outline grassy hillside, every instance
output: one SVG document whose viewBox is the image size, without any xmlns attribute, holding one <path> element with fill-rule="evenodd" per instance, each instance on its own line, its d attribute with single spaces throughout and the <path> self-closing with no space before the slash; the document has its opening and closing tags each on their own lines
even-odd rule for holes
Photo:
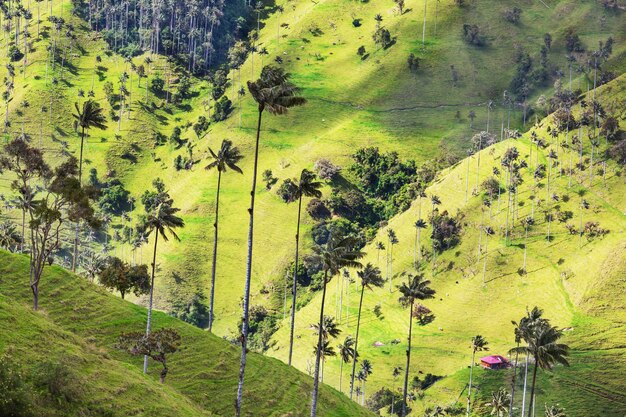
<svg viewBox="0 0 626 417">
<path fill-rule="evenodd" d="M 66 361 L 75 375 L 70 381 L 84 389 L 83 400 L 74 410 L 107 410 L 114 416 L 141 415 L 231 415 L 236 391 L 239 353 L 238 348 L 219 338 L 159 312 L 153 318 L 157 328 L 174 326 L 182 336 L 182 348 L 170 358 L 170 372 L 164 385 L 158 383 L 159 364 L 151 363 L 148 377 L 142 376 L 141 358 L 134 358 L 113 348 L 120 333 L 130 331 L 142 331 L 145 325 L 146 310 L 112 295 L 98 287 L 57 267 L 50 268 L 43 278 L 41 312 L 30 312 L 30 296 L 27 284 L 28 259 L 1 251 L 0 256 L 0 324 L 2 332 L 0 351 L 10 350 L 25 367 L 34 368 L 39 360 Z M 243 409 L 248 416 L 307 415 L 312 384 L 309 377 L 275 359 L 251 354 L 248 361 Z M 330 388 L 324 387 L 321 393 L 320 413 L 325 416 L 366 416 L 371 414 Z M 42 410 L 40 415 L 58 415 L 49 407 Z"/>
<path fill-rule="evenodd" d="M 423 302 L 437 316 L 433 324 L 415 327 L 411 375 L 433 374 L 447 377 L 425 392 L 425 397 L 413 403 L 420 410 L 437 404 L 449 405 L 461 396 L 468 379 L 472 337 L 480 333 L 489 341 L 490 353 L 505 355 L 514 345 L 512 320 L 519 320 L 528 308 L 539 305 L 556 325 L 567 328 L 565 341 L 572 347 L 571 368 L 558 367 L 553 374 L 540 373 L 540 388 L 537 399 L 538 406 L 558 402 L 573 416 L 621 416 L 626 405 L 623 378 L 618 377 L 626 367 L 623 328 L 625 318 L 619 307 L 624 303 L 623 285 L 626 268 L 626 187 L 622 167 L 609 162 L 605 178 L 598 174 L 601 164 L 594 167 L 594 179 L 590 184 L 590 142 L 585 140 L 584 152 L 585 170 L 575 170 L 570 187 L 569 176 L 554 169 L 548 198 L 546 178 L 536 187 L 532 174 L 536 166 L 535 157 L 544 162 L 550 149 L 556 150 L 557 138 L 546 150 L 531 148 L 528 134 L 520 138 L 503 141 L 482 151 L 478 184 L 491 177 L 494 166 L 501 170 L 502 154 L 511 147 L 517 148 L 521 159 L 529 160 L 529 168 L 522 169 L 524 183 L 520 187 L 517 206 L 518 216 L 508 246 L 504 239 L 507 207 L 506 192 L 492 203 L 491 217 L 487 208 L 481 209 L 484 191 L 479 185 L 477 195 L 471 195 L 476 186 L 478 154 L 445 171 L 427 191 L 428 196 L 437 195 L 441 200 L 440 212 L 459 213 L 463 229 L 460 244 L 438 256 L 434 268 L 432 262 L 421 267 L 437 292 L 436 299 Z M 411 209 L 392 219 L 387 227 L 396 231 L 400 243 L 394 247 L 392 292 L 388 286 L 365 294 L 360 341 L 360 354 L 373 363 L 374 374 L 368 383 L 370 392 L 380 387 L 393 385 L 391 370 L 394 366 L 404 366 L 409 313 L 399 306 L 397 286 L 403 279 L 394 274 L 404 271 L 412 272 L 415 240 L 414 222 L 419 218 L 420 204 L 417 200 Z M 583 222 L 597 221 L 611 232 L 599 239 L 589 240 L 569 233 L 564 224 L 554 219 L 551 225 L 551 240 L 547 240 L 546 209 L 572 211 L 573 218 L 567 222 L 578 226 L 581 214 L 579 194 L 589 203 L 591 208 L 582 211 Z M 297 314 L 297 367 L 305 369 L 311 359 L 310 348 L 314 343 L 309 326 L 319 314 L 318 297 Z M 600 101 L 608 108 L 615 108 L 623 117 L 626 77 L 622 77 L 597 91 Z M 355 332 L 358 294 L 355 281 L 343 295 L 344 306 L 341 337 Z M 500 386 L 510 386 L 510 373 L 478 370 L 480 397 L 486 399 Z M 335 281 L 330 285 L 326 313 L 340 317 L 337 307 L 340 291 L 346 285 Z M 277 343 L 271 355 L 286 360 L 289 328 L 283 327 L 276 334 Z M 327 360 L 324 380 L 337 388 L 339 384 L 339 358 Z M 521 220 L 530 216 L 533 209 L 530 195 L 535 195 L 535 225 L 530 228 L 527 243 Z M 569 166 L 570 154 L 577 162 L 578 152 L 560 147 L 560 165 L 565 171 Z M 482 251 L 478 254 L 479 228 L 480 224 L 491 226 L 497 233 L 488 239 L 482 234 Z M 547 129 L 552 122 L 548 117 L 533 129 L 540 138 L 548 138 Z M 369 253 L 364 261 L 378 265 L 378 253 L 372 243 L 364 250 Z M 430 253 L 430 228 L 422 232 L 422 246 Z M 427 218 L 431 210 L 430 199 L 421 202 L 421 218 Z M 523 264 L 524 244 L 527 248 L 526 275 L 519 271 Z M 376 240 L 387 242 L 386 228 L 381 230 Z M 560 197 L 558 204 L 550 201 L 553 192 Z M 380 306 L 382 317 L 374 315 L 374 306 Z M 466 202 L 465 189 L 469 177 L 469 194 Z M 385 261 L 381 259 L 380 267 L 385 275 Z M 375 347 L 374 342 L 382 342 L 385 346 Z M 358 280 L 353 270 L 352 279 Z"/>
<path fill-rule="evenodd" d="M 53 13 L 75 26 L 76 41 L 71 45 L 50 26 L 47 8 L 42 9 L 41 40 L 33 36 L 33 50 L 28 56 L 25 77 L 18 63 L 14 97 L 10 103 L 11 132 L 25 131 L 53 152 L 65 141 L 70 152 L 76 152 L 78 142 L 73 130 L 70 111 L 80 89 L 88 93 L 93 81 L 95 96 L 108 110 L 103 91 L 104 82 L 111 81 L 117 89 L 119 76 L 126 70 L 134 81 L 126 86 L 131 93 L 131 113 L 125 112 L 120 123 L 110 121 L 107 131 L 93 131 L 86 145 L 87 165 L 98 169 L 100 177 L 115 172 L 136 198 L 158 175 L 166 181 L 189 226 L 182 232 L 182 242 L 165 245 L 158 278 L 157 305 L 167 310 L 173 301 L 186 301 L 197 291 L 206 291 L 209 278 L 212 214 L 216 178 L 197 165 L 190 171 L 175 172 L 172 159 L 187 150 L 167 145 L 153 149 L 152 133 L 157 130 L 167 135 L 177 126 L 183 127 L 183 136 L 194 141 L 196 157 L 205 157 L 207 146 L 217 147 L 222 138 L 231 138 L 248 156 L 257 112 L 248 94 L 240 102 L 235 91 L 258 73 L 261 66 L 280 57 L 310 103 L 284 118 L 268 117 L 264 125 L 260 169 L 270 169 L 281 179 L 295 175 L 302 167 L 310 167 L 317 158 L 326 157 L 339 164 L 348 163 L 350 153 L 361 146 L 376 146 L 422 162 L 436 155 L 442 142 L 449 149 L 462 150 L 471 134 L 486 127 L 486 103 L 490 98 L 497 103 L 489 122 L 499 130 L 508 115 L 499 100 L 514 74 L 514 46 L 524 39 L 524 49 L 537 61 L 544 32 L 551 32 L 554 39 L 550 59 L 553 64 L 565 69 L 563 34 L 568 27 L 576 27 L 588 49 L 612 34 L 616 41 L 609 68 L 618 69 L 623 62 L 624 34 L 619 14 L 605 12 L 594 0 L 573 5 L 563 0 L 548 8 L 540 3 L 524 3 L 521 22 L 515 26 L 502 19 L 504 10 L 517 4 L 485 0 L 469 2 L 467 7 L 457 8 L 451 0 L 428 6 L 425 49 L 421 45 L 423 3 L 408 0 L 404 15 L 399 15 L 392 2 L 357 3 L 341 0 L 314 2 L 292 2 L 281 4 L 285 11 L 273 13 L 274 6 L 267 7 L 257 48 L 266 47 L 270 54 L 249 56 L 226 93 L 237 106 L 229 120 L 213 125 L 201 140 L 196 140 L 192 129 L 185 126 L 207 112 L 208 86 L 197 79 L 193 83 L 194 97 L 178 106 L 168 105 L 151 93 L 146 104 L 144 86 L 156 74 L 171 74 L 171 66 L 157 56 L 148 71 L 148 79 L 139 81 L 121 57 L 105 52 L 105 43 L 70 13 L 70 3 L 53 2 Z M 223 182 L 222 240 L 219 258 L 216 332 L 223 335 L 234 331 L 239 314 L 235 305 L 242 293 L 244 254 L 239 249 L 245 240 L 247 195 L 250 184 L 251 159 L 243 160 L 244 176 L 230 175 Z M 253 284 L 254 304 L 267 304 L 267 298 L 259 292 L 263 285 L 280 277 L 292 253 L 294 208 L 284 205 L 274 194 L 259 190 Z M 55 39 L 68 50 L 68 70 L 46 68 L 46 49 Z M 480 24 L 487 44 L 481 48 L 464 44 L 461 34 L 463 22 Z M 376 14 L 382 14 L 382 25 L 389 29 L 396 42 L 388 49 L 377 48 L 372 39 Z M 406 63 L 409 52 L 421 58 L 418 73 L 409 72 Z M 585 89 L 589 80 L 574 72 L 574 87 Z M 512 125 L 522 127 L 520 110 L 513 112 Z M 359 46 L 364 45 L 369 57 L 363 61 L 356 53 Z M 477 116 L 472 130 L 467 115 L 473 109 Z M 549 84 L 533 92 L 530 104 L 542 90 L 549 90 Z M 130 248 L 125 247 L 116 253 L 130 257 Z M 455 65 L 457 82 L 453 83 L 450 65 Z M 96 65 L 96 55 L 103 56 L 103 63 Z M 145 57 L 136 57 L 133 62 L 140 65 Z M 183 287 L 177 284 L 182 278 L 188 284 Z M 36 33 L 32 21 L 30 33 Z"/>
</svg>

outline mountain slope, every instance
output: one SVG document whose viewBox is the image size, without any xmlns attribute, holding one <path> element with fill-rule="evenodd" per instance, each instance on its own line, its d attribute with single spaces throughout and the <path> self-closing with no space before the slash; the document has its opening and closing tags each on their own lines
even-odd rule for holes
<svg viewBox="0 0 626 417">
<path fill-rule="evenodd" d="M 231 415 L 237 384 L 239 351 L 237 347 L 210 334 L 157 311 L 153 317 L 156 328 L 175 327 L 182 336 L 181 350 L 168 359 L 170 370 L 164 387 L 155 382 L 159 367 L 151 362 L 148 379 L 141 375 L 142 358 L 133 358 L 112 348 L 121 332 L 142 331 L 145 326 L 146 310 L 112 295 L 106 291 L 57 267 L 51 267 L 42 280 L 40 313 L 26 312 L 30 301 L 29 289 L 24 280 L 28 275 L 28 261 L 26 257 L 11 255 L 3 251 L 0 254 L 0 287 L 3 329 L 0 347 L 5 348 L 9 343 L 22 353 L 24 362 L 29 362 L 51 351 L 56 355 L 66 351 L 70 357 L 78 357 L 83 364 L 76 370 L 89 389 L 98 392 L 92 403 L 102 406 L 114 396 L 114 415 L 171 415 L 173 408 L 176 415 Z M 311 379 L 279 361 L 251 353 L 248 363 L 243 408 L 247 415 L 282 416 L 290 413 L 295 416 L 307 415 L 310 404 Z M 321 392 L 319 411 L 323 416 L 366 416 L 371 414 L 332 389 L 325 386 Z M 138 401 L 136 385 L 146 386 L 148 392 Z M 44 341 L 51 328 L 57 335 L 47 345 Z M 143 409 L 139 406 L 148 397 L 155 403 L 146 405 Z M 4 336 L 15 335 L 15 340 Z M 94 377 L 83 376 L 83 372 Z M 70 348 L 76 342 L 77 348 Z"/>
<path fill-rule="evenodd" d="M 602 165 L 593 167 L 595 178 L 590 186 L 589 160 L 591 149 L 589 141 L 584 142 L 585 171 L 575 170 L 570 187 L 567 171 L 571 155 L 574 162 L 578 161 L 578 151 L 560 147 L 560 161 L 565 172 L 560 175 L 553 169 L 549 196 L 545 178 L 536 186 L 532 174 L 538 161 L 545 164 L 549 150 L 557 150 L 556 141 L 548 138 L 552 115 L 537 125 L 534 131 L 553 146 L 538 152 L 527 135 L 500 142 L 480 152 L 481 166 L 477 185 L 477 154 L 444 171 L 427 191 L 428 198 L 414 203 L 411 209 L 393 218 L 365 250 L 368 254 L 364 261 L 379 265 L 385 277 L 386 265 L 373 246 L 376 241 L 387 243 L 387 228 L 396 231 L 399 242 L 393 249 L 392 292 L 388 286 L 365 294 L 359 346 L 361 355 L 372 362 L 374 370 L 368 390 L 393 386 L 392 367 L 404 366 L 409 313 L 400 307 L 396 288 L 403 280 L 397 273 L 414 271 L 413 264 L 416 233 L 413 223 L 419 218 L 427 219 L 431 211 L 430 196 L 437 195 L 442 202 L 438 210 L 460 215 L 462 232 L 459 244 L 437 257 L 436 267 L 430 262 L 420 267 L 437 292 L 436 299 L 423 302 L 436 316 L 434 323 L 423 327 L 415 325 L 411 375 L 421 377 L 427 373 L 449 377 L 426 391 L 424 399 L 413 402 L 419 410 L 438 404 L 448 404 L 461 397 L 469 376 L 465 369 L 471 360 L 470 342 L 474 335 L 481 334 L 489 341 L 490 353 L 505 355 L 514 344 L 511 320 L 519 320 L 528 308 L 539 306 L 555 325 L 567 328 L 565 341 L 573 348 L 571 369 L 557 368 L 553 376 L 540 373 L 541 388 L 538 394 L 538 404 L 560 402 L 572 416 L 621 416 L 626 402 L 623 378 L 617 377 L 626 367 L 623 355 L 626 341 L 621 331 L 625 320 L 620 306 L 624 305 L 624 273 L 626 266 L 626 187 L 622 166 L 608 161 L 605 180 L 597 171 Z M 493 176 L 493 168 L 501 169 L 502 155 L 513 146 L 518 150 L 520 159 L 530 160 L 530 167 L 522 169 L 523 181 L 519 191 L 515 227 L 511 229 L 509 245 L 505 240 L 507 197 L 505 192 L 492 202 L 492 211 L 481 205 L 485 192 L 480 183 Z M 343 299 L 342 337 L 355 332 L 358 295 L 357 282 L 349 287 L 335 278 L 329 289 L 326 313 L 339 318 L 338 302 Z M 320 296 L 316 298 L 297 314 L 296 366 L 304 370 L 311 359 L 309 346 L 315 344 L 309 327 L 318 316 Z M 606 108 L 614 108 L 623 120 L 624 98 L 626 94 L 626 76 L 622 76 L 598 90 L 597 95 Z M 579 225 L 582 216 L 583 223 L 596 221 L 610 232 L 606 236 L 588 240 L 566 230 L 566 224 Z M 486 381 L 479 395 L 485 399 L 511 376 L 507 372 L 497 373 L 478 370 L 477 382 Z M 289 327 L 284 326 L 274 335 L 277 343 L 270 355 L 286 360 Z M 339 359 L 330 359 L 325 366 L 326 382 L 337 387 L 339 383 Z M 526 241 L 521 221 L 534 212 L 536 221 Z M 488 238 L 482 233 L 482 251 L 478 253 L 480 225 L 493 227 L 495 235 Z M 555 218 L 551 225 L 551 241 L 546 239 L 548 226 L 544 215 L 550 207 Z M 431 254 L 430 227 L 422 232 L 422 246 Z M 556 219 L 556 212 L 571 211 L 572 219 L 562 223 Z M 523 274 L 524 245 L 527 245 L 527 273 Z M 580 194 L 591 207 L 581 212 Z M 376 306 L 380 308 L 382 319 L 373 312 Z M 554 193 L 560 198 L 558 202 L 551 201 Z M 375 347 L 374 342 L 382 342 L 385 346 Z M 351 279 L 359 281 L 353 270 Z M 465 191 L 469 181 L 467 203 Z M 504 172 L 500 180 L 504 188 Z M 557 141 L 566 139 L 563 133 Z"/>
</svg>

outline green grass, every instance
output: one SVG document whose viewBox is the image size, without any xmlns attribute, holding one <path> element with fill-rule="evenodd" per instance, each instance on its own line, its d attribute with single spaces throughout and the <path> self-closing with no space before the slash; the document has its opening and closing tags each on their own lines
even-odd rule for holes
<svg viewBox="0 0 626 417">
<path fill-rule="evenodd" d="M 42 279 L 40 312 L 30 312 L 30 291 L 27 284 L 28 258 L 1 251 L 0 256 L 0 351 L 10 347 L 22 363 L 32 366 L 42 359 L 67 359 L 77 363 L 75 370 L 88 393 L 89 403 L 109 407 L 116 416 L 134 415 L 231 415 L 236 394 L 240 352 L 239 348 L 213 335 L 159 312 L 153 316 L 155 328 L 175 327 L 182 336 L 182 348 L 169 358 L 170 372 L 164 385 L 158 383 L 159 365 L 151 362 L 148 377 L 142 374 L 142 360 L 113 349 L 120 332 L 143 331 L 146 318 L 145 309 L 116 297 L 99 287 L 58 267 L 49 268 Z M 245 416 L 305 415 L 310 406 L 311 378 L 277 360 L 252 353 L 248 358 L 243 408 Z M 321 389 L 319 412 L 325 416 L 365 416 L 372 415 L 328 386 Z"/>
</svg>

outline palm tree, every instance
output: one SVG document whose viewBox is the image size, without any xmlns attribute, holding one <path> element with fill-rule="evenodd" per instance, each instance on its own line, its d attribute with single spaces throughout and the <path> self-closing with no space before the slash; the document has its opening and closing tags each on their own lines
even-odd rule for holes
<svg viewBox="0 0 626 417">
<path fill-rule="evenodd" d="M 152 209 L 145 219 L 142 229 L 146 230 L 146 237 L 154 231 L 154 244 L 151 276 L 151 280 L 147 321 L 146 331 L 146 335 L 150 335 L 153 301 L 155 272 L 156 266 L 156 259 L 158 240 L 159 234 L 165 242 L 169 240 L 167 233 L 171 234 L 178 242 L 180 239 L 173 229 L 184 227 L 184 220 L 176 215 L 181 209 L 173 207 L 173 201 L 167 192 L 163 191 L 158 194 L 156 202 L 157 206 Z M 144 358 L 144 374 L 147 373 L 148 361 L 147 354 Z"/>
<path fill-rule="evenodd" d="M 422 260 L 421 241 L 421 230 L 426 228 L 427 226 L 426 222 L 422 219 L 419 219 L 413 224 L 416 229 L 416 235 L 414 255 L 414 267 L 417 268 L 417 262 Z"/>
<path fill-rule="evenodd" d="M 340 360 L 340 374 L 339 389 L 342 393 L 343 367 L 343 363 L 348 363 L 352 360 L 354 361 L 356 358 L 356 351 L 354 347 L 355 339 L 351 336 L 347 336 L 344 341 L 338 345 Z"/>
<path fill-rule="evenodd" d="M 285 73 L 283 69 L 271 66 L 265 66 L 262 70 L 259 79 L 253 82 L 248 81 L 248 88 L 253 98 L 258 103 L 258 116 L 254 158 L 253 176 L 249 214 L 248 248 L 243 303 L 242 328 L 241 341 L 242 346 L 237 395 L 235 407 L 236 417 L 240 417 L 247 352 L 247 348 L 249 321 L 249 305 L 252 262 L 254 210 L 258 165 L 258 157 L 262 115 L 265 110 L 274 115 L 283 115 L 287 113 L 289 108 L 303 104 L 307 101 L 302 97 L 298 96 L 300 89 L 289 81 L 289 74 Z"/>
<path fill-rule="evenodd" d="M 356 334 L 354 348 L 357 353 L 357 358 L 353 361 L 351 377 L 350 394 L 350 398 L 352 399 L 353 394 L 356 364 L 358 356 L 358 344 L 363 297 L 366 288 L 371 290 L 375 287 L 384 287 L 384 280 L 378 267 L 373 267 L 369 262 L 362 270 L 358 271 L 357 274 L 361 280 L 361 290 L 358 313 L 357 320 Z"/>
<path fill-rule="evenodd" d="M 324 311 L 327 283 L 333 276 L 339 273 L 342 268 L 358 268 L 362 266 L 358 260 L 364 256 L 364 253 L 354 249 L 356 243 L 355 239 L 351 237 L 332 236 L 326 244 L 314 247 L 314 253 L 313 257 L 318 263 L 322 265 L 323 275 L 322 300 L 321 301 L 319 321 L 319 328 L 321 328 L 324 320 Z M 319 388 L 319 376 L 321 353 L 319 348 L 322 346 L 322 332 L 319 332 L 318 337 L 313 388 L 311 410 L 311 417 L 315 417 L 317 412 L 317 400 Z"/>
<path fill-rule="evenodd" d="M 482 276 L 483 284 L 484 286 L 486 282 L 485 280 L 488 254 L 488 242 L 489 236 L 491 236 L 495 234 L 495 232 L 492 227 L 488 226 L 484 228 L 485 236 L 485 253 L 483 261 L 483 272 Z"/>
<path fill-rule="evenodd" d="M 501 388 L 497 391 L 492 393 L 492 398 L 488 405 L 492 407 L 490 415 L 498 417 L 503 417 L 507 414 L 507 409 L 511 406 L 512 402 L 511 397 L 504 388 Z"/>
<path fill-rule="evenodd" d="M 481 335 L 477 335 L 472 338 L 472 361 L 470 367 L 470 376 L 468 388 L 467 405 L 466 416 L 469 417 L 471 410 L 471 396 L 473 373 L 473 369 L 475 362 L 475 356 L 476 352 L 480 351 L 484 351 L 489 350 L 487 346 L 488 342 Z"/>
<path fill-rule="evenodd" d="M 330 338 L 337 338 L 341 332 L 336 321 L 335 323 L 334 317 L 325 315 L 323 319 L 322 327 L 317 323 L 311 325 L 311 329 L 313 329 L 316 335 L 321 333 L 322 341 L 320 345 L 322 348 L 322 365 L 321 380 L 323 383 L 323 373 L 326 356 L 335 356 L 336 354 L 333 347 L 330 344 Z M 322 331 L 320 333 L 320 326 Z"/>
<path fill-rule="evenodd" d="M 411 343 L 413 316 L 413 308 L 416 300 L 423 300 L 433 298 L 435 291 L 429 287 L 431 281 L 424 279 L 424 274 L 407 274 L 407 282 L 398 287 L 401 294 L 399 301 L 404 308 L 409 307 L 410 316 L 408 337 L 407 360 L 405 371 L 405 375 L 403 391 L 402 417 L 405 417 L 407 412 L 407 404 L 408 384 L 410 364 Z"/>
<path fill-rule="evenodd" d="M 513 352 L 522 352 L 531 356 L 534 358 L 533 376 L 531 384 L 530 402 L 527 416 L 532 417 L 537 373 L 538 368 L 545 370 L 551 370 L 558 363 L 569 367 L 569 363 L 566 358 L 569 352 L 569 346 L 558 342 L 563 335 L 563 331 L 553 326 L 547 320 L 543 319 L 537 322 L 532 326 L 524 327 L 523 332 L 523 337 L 529 346 L 516 347 L 511 350 Z"/>
<path fill-rule="evenodd" d="M 107 128 L 106 123 L 106 119 L 104 115 L 102 107 L 98 103 L 91 99 L 83 102 L 82 109 L 77 102 L 75 106 L 76 113 L 72 114 L 75 120 L 75 126 L 81 128 L 81 136 L 79 160 L 79 168 L 78 179 L 80 183 L 82 179 L 83 150 L 84 148 L 84 141 L 86 133 L 91 128 L 95 128 L 103 130 Z M 74 249 L 72 265 L 72 271 L 76 272 L 78 253 L 78 235 L 79 227 L 77 222 L 75 232 Z"/>
<path fill-rule="evenodd" d="M 403 368 L 398 366 L 393 368 L 392 374 L 393 378 L 392 394 L 391 411 L 391 415 L 394 415 L 395 399 L 395 384 L 398 376 L 400 376 Z"/>
<path fill-rule="evenodd" d="M 288 197 L 287 203 L 298 201 L 298 207 L 297 226 L 295 238 L 296 245 L 293 282 L 292 287 L 292 300 L 291 313 L 290 336 L 289 354 L 288 364 L 291 365 L 292 359 L 295 321 L 296 300 L 297 288 L 298 263 L 299 259 L 299 235 L 301 219 L 302 197 L 312 197 L 319 198 L 323 195 L 320 190 L 322 183 L 318 181 L 315 173 L 306 169 L 302 169 L 299 181 L 292 181 L 293 186 L 290 190 Z"/>
<path fill-rule="evenodd" d="M 379 266 L 380 264 L 380 252 L 383 250 L 385 250 L 385 246 L 383 242 L 379 241 L 376 244 L 377 256 L 378 261 L 377 262 Z"/>
<path fill-rule="evenodd" d="M 365 393 L 365 383 L 367 380 L 368 376 L 372 374 L 373 371 L 372 368 L 370 361 L 366 359 L 365 358 L 361 364 L 361 369 L 359 373 L 361 375 L 362 387 L 361 389 L 362 401 L 361 405 L 364 405 Z"/>
<path fill-rule="evenodd" d="M 218 175 L 215 210 L 214 235 L 213 256 L 209 316 L 209 332 L 211 332 L 214 319 L 214 301 L 217 257 L 218 237 L 219 203 L 221 184 L 221 179 L 222 173 L 230 169 L 243 175 L 243 172 L 237 164 L 243 157 L 240 153 L 238 148 L 233 146 L 231 140 L 225 139 L 222 142 L 221 147 L 217 154 L 209 147 L 209 150 L 212 160 L 205 168 L 206 170 L 217 169 Z"/>
<path fill-rule="evenodd" d="M 396 234 L 394 230 L 390 228 L 387 232 L 388 240 L 388 248 L 390 249 L 387 262 L 388 266 L 387 272 L 387 276 L 389 284 L 389 289 L 391 293 L 391 291 L 393 268 L 393 246 L 399 242 L 397 238 Z"/>
<path fill-rule="evenodd" d="M 565 409 L 561 408 L 558 404 L 555 406 L 548 406 L 546 403 L 545 408 L 545 417 L 567 417 L 565 411 Z"/>
</svg>

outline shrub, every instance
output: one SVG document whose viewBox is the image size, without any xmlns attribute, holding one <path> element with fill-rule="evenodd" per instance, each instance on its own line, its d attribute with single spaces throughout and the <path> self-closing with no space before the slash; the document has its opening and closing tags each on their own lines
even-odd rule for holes
<svg viewBox="0 0 626 417">
<path fill-rule="evenodd" d="M 517 7 L 513 7 L 513 8 L 505 10 L 503 14 L 505 20 L 511 23 L 516 24 L 518 23 L 521 17 L 522 10 L 521 9 Z"/>
<path fill-rule="evenodd" d="M 622 165 L 626 165 L 626 139 L 625 139 L 618 142 L 611 147 L 608 152 L 610 157 L 615 160 Z"/>
<path fill-rule="evenodd" d="M 214 107 L 214 111 L 212 115 L 212 121 L 217 122 L 224 120 L 228 117 L 232 110 L 232 104 L 231 100 L 229 100 L 227 96 L 223 95 L 220 99 L 216 101 Z"/>
<path fill-rule="evenodd" d="M 297 189 L 297 185 L 289 178 L 283 181 L 283 182 L 278 188 L 276 192 L 279 197 L 286 203 L 294 202 L 295 193 Z"/>
<path fill-rule="evenodd" d="M 150 87 L 153 92 L 157 94 L 161 94 L 164 92 L 165 82 L 161 76 L 157 74 L 154 78 L 152 78 Z"/>
<path fill-rule="evenodd" d="M 101 191 L 101 196 L 98 203 L 102 211 L 116 215 L 120 215 L 124 212 L 130 210 L 129 197 L 130 199 L 130 192 L 124 188 L 123 184 L 118 180 L 111 180 Z"/>
<path fill-rule="evenodd" d="M 322 200 L 314 198 L 315 199 L 311 199 L 307 205 L 307 212 L 313 219 L 318 220 L 322 220 L 327 219 L 331 217 L 331 212 Z"/>
<path fill-rule="evenodd" d="M 60 403 L 71 403 L 79 401 L 83 395 L 83 386 L 81 381 L 76 374 L 72 373 L 72 366 L 64 362 L 58 362 L 46 361 L 37 365 L 34 374 L 34 386 L 48 396 L 55 402 Z"/>
<path fill-rule="evenodd" d="M 317 174 L 321 179 L 329 181 L 334 179 L 341 171 L 341 167 L 334 164 L 327 159 L 323 158 L 316 161 L 314 165 L 314 169 Z"/>
<path fill-rule="evenodd" d="M 461 225 L 458 219 L 450 217 L 447 210 L 440 214 L 436 211 L 435 211 L 430 220 L 433 227 L 431 235 L 431 241 L 432 239 L 434 249 L 439 252 L 452 248 L 458 244 L 461 229 Z"/>
<path fill-rule="evenodd" d="M 13 62 L 18 61 L 23 58 L 23 54 L 16 45 L 12 45 L 9 47 L 8 54 L 8 58 Z"/>
<path fill-rule="evenodd" d="M 23 417 L 31 415 L 30 408 L 30 399 L 28 387 L 25 382 L 21 367 L 16 364 L 14 358 L 5 354 L 0 357 L 0 415 L 8 417 Z"/>
<path fill-rule="evenodd" d="M 172 310 L 171 315 L 195 326 L 203 329 L 207 327 L 209 323 L 209 312 L 206 306 L 206 297 L 200 292 L 196 292 L 189 302 L 183 304 L 181 303 L 174 305 Z"/>
<path fill-rule="evenodd" d="M 467 23 L 463 25 L 463 39 L 469 44 L 478 46 L 482 46 L 484 42 L 482 36 L 480 32 L 480 27 L 475 24 L 467 24 Z"/>
</svg>

